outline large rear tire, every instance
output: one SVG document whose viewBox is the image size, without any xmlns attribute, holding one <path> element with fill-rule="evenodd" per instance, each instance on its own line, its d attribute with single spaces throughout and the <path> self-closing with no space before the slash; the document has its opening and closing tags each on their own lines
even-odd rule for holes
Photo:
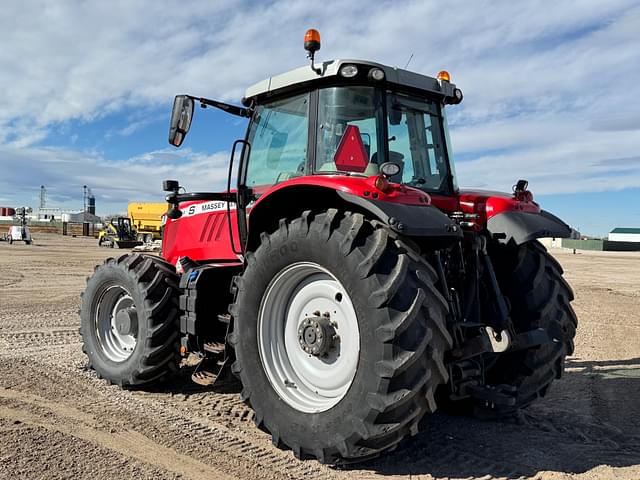
<svg viewBox="0 0 640 480">
<path fill-rule="evenodd" d="M 431 267 L 383 226 L 355 213 L 341 213 L 332 209 L 314 216 L 308 212 L 293 221 L 281 220 L 279 229 L 271 234 L 262 234 L 260 247 L 252 254 L 247 254 L 247 270 L 234 282 L 238 293 L 231 310 L 234 320 L 234 333 L 229 337 L 237 355 L 233 370 L 243 383 L 242 398 L 254 408 L 256 425 L 271 434 L 275 446 L 291 448 L 298 459 L 314 457 L 324 463 L 365 460 L 394 447 L 406 436 L 416 434 L 421 417 L 436 410 L 434 391 L 449 378 L 442 357 L 452 344 L 445 325 L 447 304 L 435 288 L 436 275 Z M 334 338 L 328 343 L 321 339 Z"/>
<path fill-rule="evenodd" d="M 574 297 L 572 290 L 562 276 L 563 271 L 560 265 L 538 241 L 532 241 L 515 248 L 497 247 L 492 250 L 491 255 L 500 287 L 511 303 L 511 318 L 518 333 L 540 328 L 547 330 L 550 336 L 560 341 L 552 341 L 538 347 L 499 355 L 494 363 L 487 369 L 486 376 L 488 384 L 508 384 L 517 387 L 516 405 L 511 408 L 499 410 L 498 413 L 508 413 L 516 409 L 526 407 L 537 399 L 546 395 L 553 381 L 560 378 L 564 369 L 565 356 L 573 354 L 577 322 L 577 318 L 570 304 Z"/>
<path fill-rule="evenodd" d="M 179 351 L 178 300 L 178 278 L 173 267 L 157 257 L 132 254 L 108 259 L 102 265 L 96 266 L 95 272 L 87 281 L 87 286 L 81 300 L 81 333 L 83 340 L 83 351 L 88 355 L 89 365 L 101 378 L 124 387 L 136 388 L 159 382 L 177 370 L 180 359 Z"/>
</svg>

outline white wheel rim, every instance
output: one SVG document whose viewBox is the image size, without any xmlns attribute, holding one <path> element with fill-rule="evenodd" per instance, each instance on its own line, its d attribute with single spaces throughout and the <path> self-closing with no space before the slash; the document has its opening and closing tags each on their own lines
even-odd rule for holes
<svg viewBox="0 0 640 480">
<path fill-rule="evenodd" d="M 136 308 L 131 296 L 122 286 L 109 286 L 101 295 L 95 312 L 91 312 L 94 317 L 96 336 L 104 354 L 108 359 L 114 362 L 122 362 L 128 359 L 132 354 L 137 343 L 136 336 L 129 334 L 123 334 L 119 332 L 116 326 L 116 316 L 119 311 L 129 308 Z"/>
<path fill-rule="evenodd" d="M 262 365 L 271 384 L 283 401 L 301 412 L 312 413 L 325 411 L 333 407 L 343 399 L 352 383 L 358 366 L 360 343 L 357 316 L 349 295 L 339 281 L 327 270 L 317 264 L 304 262 L 290 265 L 277 274 L 268 287 L 262 301 L 258 317 L 258 346 Z M 324 315 L 328 313 L 337 337 L 332 343 L 331 349 L 322 356 L 311 355 L 303 350 L 299 336 L 300 325 L 308 318 L 314 318 L 317 311 Z"/>
</svg>

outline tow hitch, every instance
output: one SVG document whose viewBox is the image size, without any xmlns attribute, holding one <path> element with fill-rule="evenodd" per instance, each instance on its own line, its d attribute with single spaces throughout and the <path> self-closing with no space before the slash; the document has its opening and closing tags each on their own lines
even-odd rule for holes
<svg viewBox="0 0 640 480">
<path fill-rule="evenodd" d="M 509 351 L 516 351 L 536 347 L 552 341 L 558 341 L 545 330 L 541 328 L 521 333 L 512 338 L 508 332 L 504 330 L 498 335 L 492 327 L 484 326 L 463 324 L 458 327 L 474 328 L 478 328 L 480 334 L 469 339 L 459 347 L 452 349 L 449 353 L 449 361 L 456 362 L 464 360 L 480 355 L 490 353 L 503 353 Z"/>
</svg>

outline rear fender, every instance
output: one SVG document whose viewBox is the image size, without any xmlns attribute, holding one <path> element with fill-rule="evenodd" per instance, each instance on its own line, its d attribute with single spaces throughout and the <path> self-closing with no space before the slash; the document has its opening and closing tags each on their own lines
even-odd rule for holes
<svg viewBox="0 0 640 480">
<path fill-rule="evenodd" d="M 376 200 L 338 191 L 337 194 L 346 202 L 370 213 L 373 217 L 389 226 L 393 231 L 412 237 L 432 237 L 456 239 L 462 237 L 462 231 L 450 218 L 435 207 L 430 205 L 408 205 L 399 203 Z"/>
<path fill-rule="evenodd" d="M 493 238 L 502 244 L 512 244 L 519 245 L 538 238 L 548 237 L 561 238 L 569 238 L 571 233 L 570 227 L 557 217 L 547 211 L 541 210 L 540 213 L 532 213 L 517 211 L 506 211 L 493 216 L 487 221 L 487 229 Z"/>
<path fill-rule="evenodd" d="M 249 229 L 248 250 L 253 251 L 259 246 L 261 232 L 274 232 L 278 227 L 280 218 L 296 218 L 306 210 L 317 211 L 325 211 L 330 208 L 359 212 L 372 219 L 378 220 L 400 234 L 412 237 L 433 238 L 442 243 L 450 243 L 462 237 L 461 229 L 451 219 L 434 206 L 426 204 L 406 204 L 361 197 L 355 194 L 316 185 L 292 185 L 271 192 L 252 207 L 249 216 Z"/>
</svg>

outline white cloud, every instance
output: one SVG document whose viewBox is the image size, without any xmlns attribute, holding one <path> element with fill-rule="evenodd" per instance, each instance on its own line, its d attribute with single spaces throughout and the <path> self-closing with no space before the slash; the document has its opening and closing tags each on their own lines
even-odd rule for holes
<svg viewBox="0 0 640 480">
<path fill-rule="evenodd" d="M 89 185 L 96 196 L 97 210 L 99 215 L 123 209 L 129 201 L 163 201 L 162 180 L 175 179 L 177 171 L 184 185 L 192 191 L 222 190 L 226 186 L 228 154 L 224 152 L 210 155 L 191 151 L 190 149 L 153 151 L 124 160 L 106 160 L 99 155 L 58 148 L 37 148 L 9 149 L 0 147 L 0 156 L 10 168 L 5 168 L 0 180 L 0 191 L 9 192 L 37 205 L 40 183 L 47 185 L 47 197 L 51 205 L 68 208 L 79 208 L 82 204 L 83 185 Z"/>
<path fill-rule="evenodd" d="M 152 115 L 155 108 L 168 106 L 174 94 L 185 92 L 238 101 L 249 84 L 305 63 L 301 39 L 306 28 L 317 27 L 324 37 L 320 58 L 360 57 L 402 67 L 413 52 L 410 69 L 429 74 L 446 67 L 465 94 L 464 104 L 451 110 L 454 150 L 474 159 L 458 165 L 461 183 L 506 189 L 518 177 L 527 177 L 544 192 L 606 190 L 640 186 L 640 175 L 632 168 L 621 175 L 600 160 L 636 157 L 640 147 L 640 119 L 636 111 L 640 88 L 640 7 L 633 1 L 486 2 L 387 1 L 371 3 L 330 0 L 315 3 L 278 0 L 259 4 L 236 0 L 209 2 L 190 0 L 171 7 L 162 2 L 43 2 L 7 2 L 0 17 L 0 105 L 1 185 L 24 186 L 35 171 L 43 178 L 36 183 L 60 184 L 59 190 L 87 183 L 114 194 L 103 201 L 116 201 L 119 195 L 134 195 L 140 185 L 156 185 L 175 165 L 170 162 L 150 165 L 142 159 L 107 159 L 98 154 L 47 148 L 46 134 L 72 120 L 90 122 L 110 112 L 129 112 L 134 106 Z M 188 152 L 189 171 L 180 163 L 180 178 L 200 182 L 224 179 L 226 158 Z M 118 132 L 129 135 L 152 120 L 134 115 Z M 14 161 L 30 162 L 30 173 L 21 167 L 9 174 Z M 502 150 L 498 155 L 484 156 L 482 150 Z M 155 186 L 143 189 L 144 195 L 155 193 Z"/>
</svg>

